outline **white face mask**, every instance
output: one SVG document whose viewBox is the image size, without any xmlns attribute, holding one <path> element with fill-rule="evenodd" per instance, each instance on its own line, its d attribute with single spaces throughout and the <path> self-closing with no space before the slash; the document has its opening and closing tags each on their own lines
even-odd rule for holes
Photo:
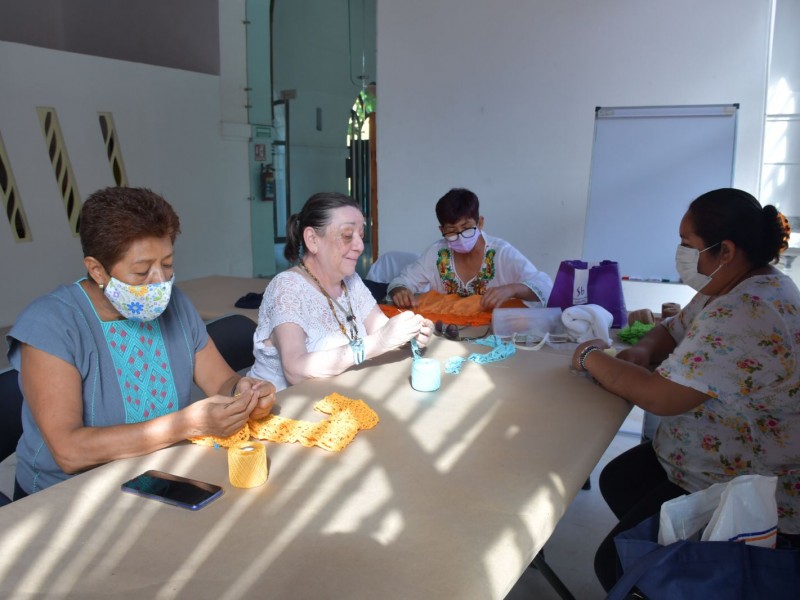
<svg viewBox="0 0 800 600">
<path fill-rule="evenodd" d="M 701 252 L 704 252 L 718 245 L 718 243 L 701 250 L 688 247 L 679 244 L 677 248 L 675 257 L 676 269 L 683 283 L 687 284 L 696 291 L 699 292 L 711 282 L 713 277 L 719 270 L 722 266 L 722 263 L 710 276 L 698 272 L 698 263 Z"/>
<path fill-rule="evenodd" d="M 169 302 L 175 275 L 168 281 L 142 285 L 130 285 L 111 277 L 104 290 L 104 294 L 118 312 L 127 319 L 144 322 L 153 320 L 161 315 L 165 310 Z"/>
</svg>

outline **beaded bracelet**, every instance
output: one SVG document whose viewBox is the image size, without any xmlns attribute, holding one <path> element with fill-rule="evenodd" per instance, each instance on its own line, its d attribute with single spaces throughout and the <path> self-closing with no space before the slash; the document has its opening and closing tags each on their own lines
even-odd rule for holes
<svg viewBox="0 0 800 600">
<path fill-rule="evenodd" d="M 581 351 L 578 362 L 580 367 L 582 371 L 586 371 L 585 362 L 586 359 L 590 353 L 597 350 L 601 350 L 600 346 L 593 345 L 589 345 Z"/>
<path fill-rule="evenodd" d="M 359 338 L 350 341 L 349 344 L 353 354 L 354 365 L 358 365 L 362 363 L 365 359 L 365 346 L 363 338 Z"/>
</svg>

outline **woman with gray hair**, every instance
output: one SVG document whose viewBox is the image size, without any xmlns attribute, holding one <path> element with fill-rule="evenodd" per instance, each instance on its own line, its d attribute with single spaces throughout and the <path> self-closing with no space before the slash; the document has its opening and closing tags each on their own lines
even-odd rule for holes
<svg viewBox="0 0 800 600">
<path fill-rule="evenodd" d="M 279 390 L 309 378 L 334 376 L 362 362 L 397 348 L 414 338 L 423 347 L 432 333 L 433 323 L 419 315 L 406 311 L 390 319 L 384 315 L 355 269 L 364 247 L 365 218 L 356 202 L 350 197 L 336 193 L 319 193 L 310 197 L 300 212 L 291 216 L 287 224 L 287 240 L 284 255 L 294 266 L 273 278 L 267 287 L 259 311 L 258 325 L 254 338 L 256 362 L 248 375 L 272 381 Z"/>
</svg>

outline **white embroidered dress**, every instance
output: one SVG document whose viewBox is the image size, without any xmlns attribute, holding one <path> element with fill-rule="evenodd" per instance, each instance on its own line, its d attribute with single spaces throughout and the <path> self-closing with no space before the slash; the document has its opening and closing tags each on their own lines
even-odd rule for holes
<svg viewBox="0 0 800 600">
<path fill-rule="evenodd" d="M 346 320 L 347 316 L 342 309 L 349 309 L 347 297 L 343 291 L 334 304 L 338 322 L 331 311 L 328 301 L 315 284 L 299 273 L 291 270 L 277 274 L 267 286 L 259 311 L 258 325 L 254 337 L 254 347 L 255 363 L 249 372 L 249 376 L 272 382 L 278 391 L 288 387 L 280 357 L 270 338 L 274 328 L 284 323 L 293 323 L 301 327 L 306 334 L 305 343 L 308 352 L 322 351 L 347 344 L 350 339 L 341 332 L 339 322 L 349 330 Z M 376 304 L 373 296 L 356 273 L 344 279 L 349 295 L 359 336 L 366 336 L 365 320 Z"/>
</svg>

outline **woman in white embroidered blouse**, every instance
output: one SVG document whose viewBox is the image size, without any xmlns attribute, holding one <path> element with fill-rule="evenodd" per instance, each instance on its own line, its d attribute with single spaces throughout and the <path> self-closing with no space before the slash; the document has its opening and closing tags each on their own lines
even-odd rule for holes
<svg viewBox="0 0 800 600">
<path fill-rule="evenodd" d="M 253 377 L 266 377 L 279 390 L 308 378 L 333 376 L 368 359 L 397 348 L 415 338 L 420 346 L 424 346 L 432 333 L 433 323 L 408 310 L 390 319 L 385 316 L 355 270 L 364 246 L 365 219 L 356 202 L 350 197 L 336 193 L 318 193 L 309 198 L 300 213 L 290 216 L 287 225 L 287 239 L 284 255 L 294 266 L 273 278 L 267 287 L 259 311 L 258 327 L 254 335 L 254 352 L 256 361 L 250 372 Z"/>
<path fill-rule="evenodd" d="M 429 289 L 442 294 L 456 294 L 462 297 L 480 295 L 481 310 L 489 311 L 501 306 L 508 300 L 518 299 L 531 306 L 546 304 L 553 286 L 550 276 L 539 270 L 518 250 L 508 242 L 484 232 L 484 217 L 480 215 L 480 204 L 476 193 L 464 188 L 453 188 L 438 200 L 435 210 L 442 238 L 427 248 L 417 260 L 407 265 L 388 285 L 388 293 L 393 303 L 400 308 L 417 308 L 417 295 Z"/>
</svg>

